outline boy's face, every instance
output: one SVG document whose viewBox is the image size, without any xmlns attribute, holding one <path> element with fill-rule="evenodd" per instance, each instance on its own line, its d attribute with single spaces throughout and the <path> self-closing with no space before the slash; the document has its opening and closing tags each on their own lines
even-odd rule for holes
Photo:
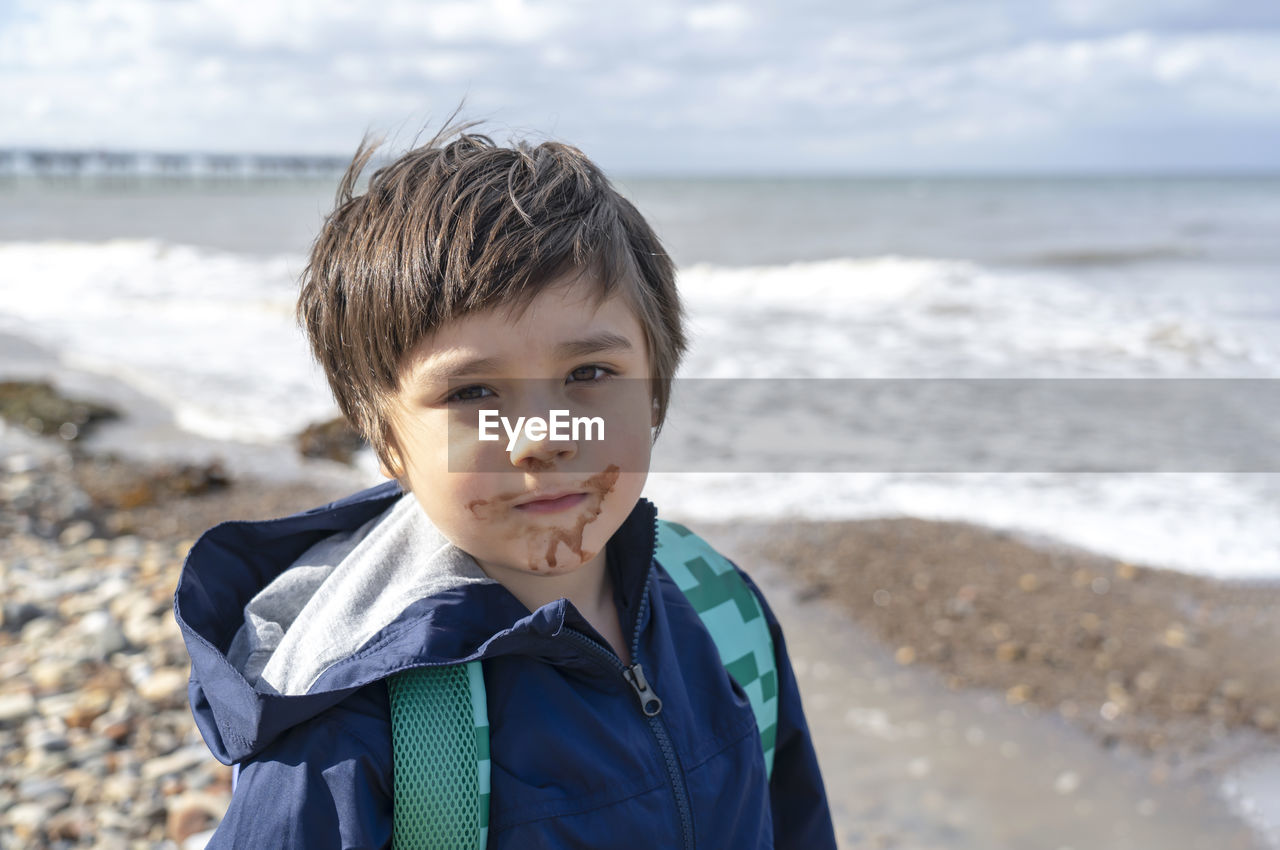
<svg viewBox="0 0 1280 850">
<path fill-rule="evenodd" d="M 605 544 L 634 507 L 646 480 L 654 421 L 646 340 L 640 324 L 623 295 L 598 302 L 594 282 L 573 272 L 548 284 L 521 313 L 502 307 L 464 316 L 433 333 L 409 353 L 401 367 L 400 387 L 388 406 L 394 459 L 399 462 L 400 476 L 437 528 L 499 582 L 512 571 L 528 575 L 565 575 L 587 564 L 603 567 Z M 482 442 L 478 427 L 481 410 L 497 410 L 513 427 L 520 416 L 549 419 L 552 409 L 603 418 L 605 439 L 557 439 L 522 429 L 513 440 L 501 424 L 488 431 L 499 439 Z"/>
</svg>

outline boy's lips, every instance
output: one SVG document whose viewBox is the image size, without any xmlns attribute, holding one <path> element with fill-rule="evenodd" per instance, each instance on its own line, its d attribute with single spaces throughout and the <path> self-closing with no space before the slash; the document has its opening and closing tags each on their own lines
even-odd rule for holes
<svg viewBox="0 0 1280 850">
<path fill-rule="evenodd" d="M 565 510 L 576 506 L 586 499 L 587 494 L 580 491 L 569 491 L 542 495 L 536 495 L 514 505 L 515 509 L 531 513 L 541 513 Z"/>
</svg>

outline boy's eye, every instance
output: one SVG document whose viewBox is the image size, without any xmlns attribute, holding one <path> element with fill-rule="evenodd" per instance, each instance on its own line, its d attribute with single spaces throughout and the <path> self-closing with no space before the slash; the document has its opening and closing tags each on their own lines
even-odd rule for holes
<svg viewBox="0 0 1280 850">
<path fill-rule="evenodd" d="M 479 385 L 474 385 L 457 389 L 448 396 L 448 401 L 473 401 L 478 400 L 494 394 L 487 388 Z"/>
<path fill-rule="evenodd" d="M 585 365 L 576 368 L 569 373 L 569 382 L 589 382 L 601 380 L 615 373 L 610 370 L 597 365 Z"/>
</svg>

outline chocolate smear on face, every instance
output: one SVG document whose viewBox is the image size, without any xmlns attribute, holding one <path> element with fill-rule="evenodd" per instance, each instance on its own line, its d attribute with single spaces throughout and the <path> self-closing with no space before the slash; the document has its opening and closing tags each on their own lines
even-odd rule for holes
<svg viewBox="0 0 1280 850">
<path fill-rule="evenodd" d="M 508 527 L 505 537 L 510 540 L 525 539 L 528 550 L 528 571 L 535 573 L 554 569 L 559 565 L 557 551 L 561 543 L 578 558 L 580 563 L 585 563 L 596 555 L 596 551 L 583 551 L 583 539 L 586 526 L 597 518 L 601 512 L 604 499 L 615 488 L 621 473 L 619 465 L 611 464 L 606 469 L 582 482 L 581 486 L 587 498 L 581 512 L 569 528 L 538 526 L 529 527 L 520 522 L 518 527 Z M 508 493 L 502 493 L 490 499 L 475 499 L 466 503 L 466 508 L 475 519 L 483 521 L 496 519 L 498 507 L 527 495 L 525 490 L 519 490 Z M 509 518 L 514 522 L 517 509 L 513 509 Z"/>
<path fill-rule="evenodd" d="M 620 475 L 620 468 L 615 464 L 610 464 L 605 470 L 590 478 L 585 482 L 586 486 L 598 492 L 602 498 L 609 492 L 613 490 Z"/>
<path fill-rule="evenodd" d="M 558 566 L 557 549 L 561 543 L 578 557 L 578 563 L 585 563 L 595 556 L 596 552 L 583 552 L 583 539 L 586 526 L 597 518 L 601 512 L 604 499 L 615 487 L 620 474 L 619 466 L 611 464 L 602 472 L 586 480 L 584 484 L 588 491 L 588 501 L 572 528 L 532 529 L 527 535 L 530 551 L 529 569 L 536 573 L 544 561 L 548 569 L 554 569 Z M 549 530 L 551 536 L 546 545 L 545 553 L 541 559 L 537 557 L 538 545 Z"/>
</svg>

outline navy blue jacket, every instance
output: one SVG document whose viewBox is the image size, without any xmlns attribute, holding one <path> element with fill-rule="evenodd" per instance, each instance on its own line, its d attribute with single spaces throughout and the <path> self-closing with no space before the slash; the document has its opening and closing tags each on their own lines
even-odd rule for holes
<svg viewBox="0 0 1280 850">
<path fill-rule="evenodd" d="M 483 659 L 491 727 L 492 787 L 488 848 L 513 848 L 835 848 L 827 800 L 781 631 L 766 603 L 779 672 L 779 713 L 774 772 L 767 780 L 756 722 L 745 695 L 725 671 L 710 636 L 680 590 L 653 559 L 656 510 L 642 499 L 607 545 L 621 622 L 662 705 L 659 731 L 649 725 L 616 657 L 580 639 L 584 635 L 606 644 L 570 603 L 561 599 L 531 612 L 499 584 L 470 584 L 418 600 L 352 656 L 328 668 L 305 695 L 283 696 L 256 691 L 225 657 L 248 601 L 313 544 L 332 533 L 355 529 L 387 508 L 402 491 L 390 482 L 319 509 L 275 521 L 223 523 L 207 532 L 190 552 L 176 591 L 175 612 L 193 662 L 189 696 L 200 732 L 219 762 L 242 765 L 230 808 L 208 848 L 389 848 L 392 828 L 392 755 L 386 677 L 411 667 Z"/>
</svg>

